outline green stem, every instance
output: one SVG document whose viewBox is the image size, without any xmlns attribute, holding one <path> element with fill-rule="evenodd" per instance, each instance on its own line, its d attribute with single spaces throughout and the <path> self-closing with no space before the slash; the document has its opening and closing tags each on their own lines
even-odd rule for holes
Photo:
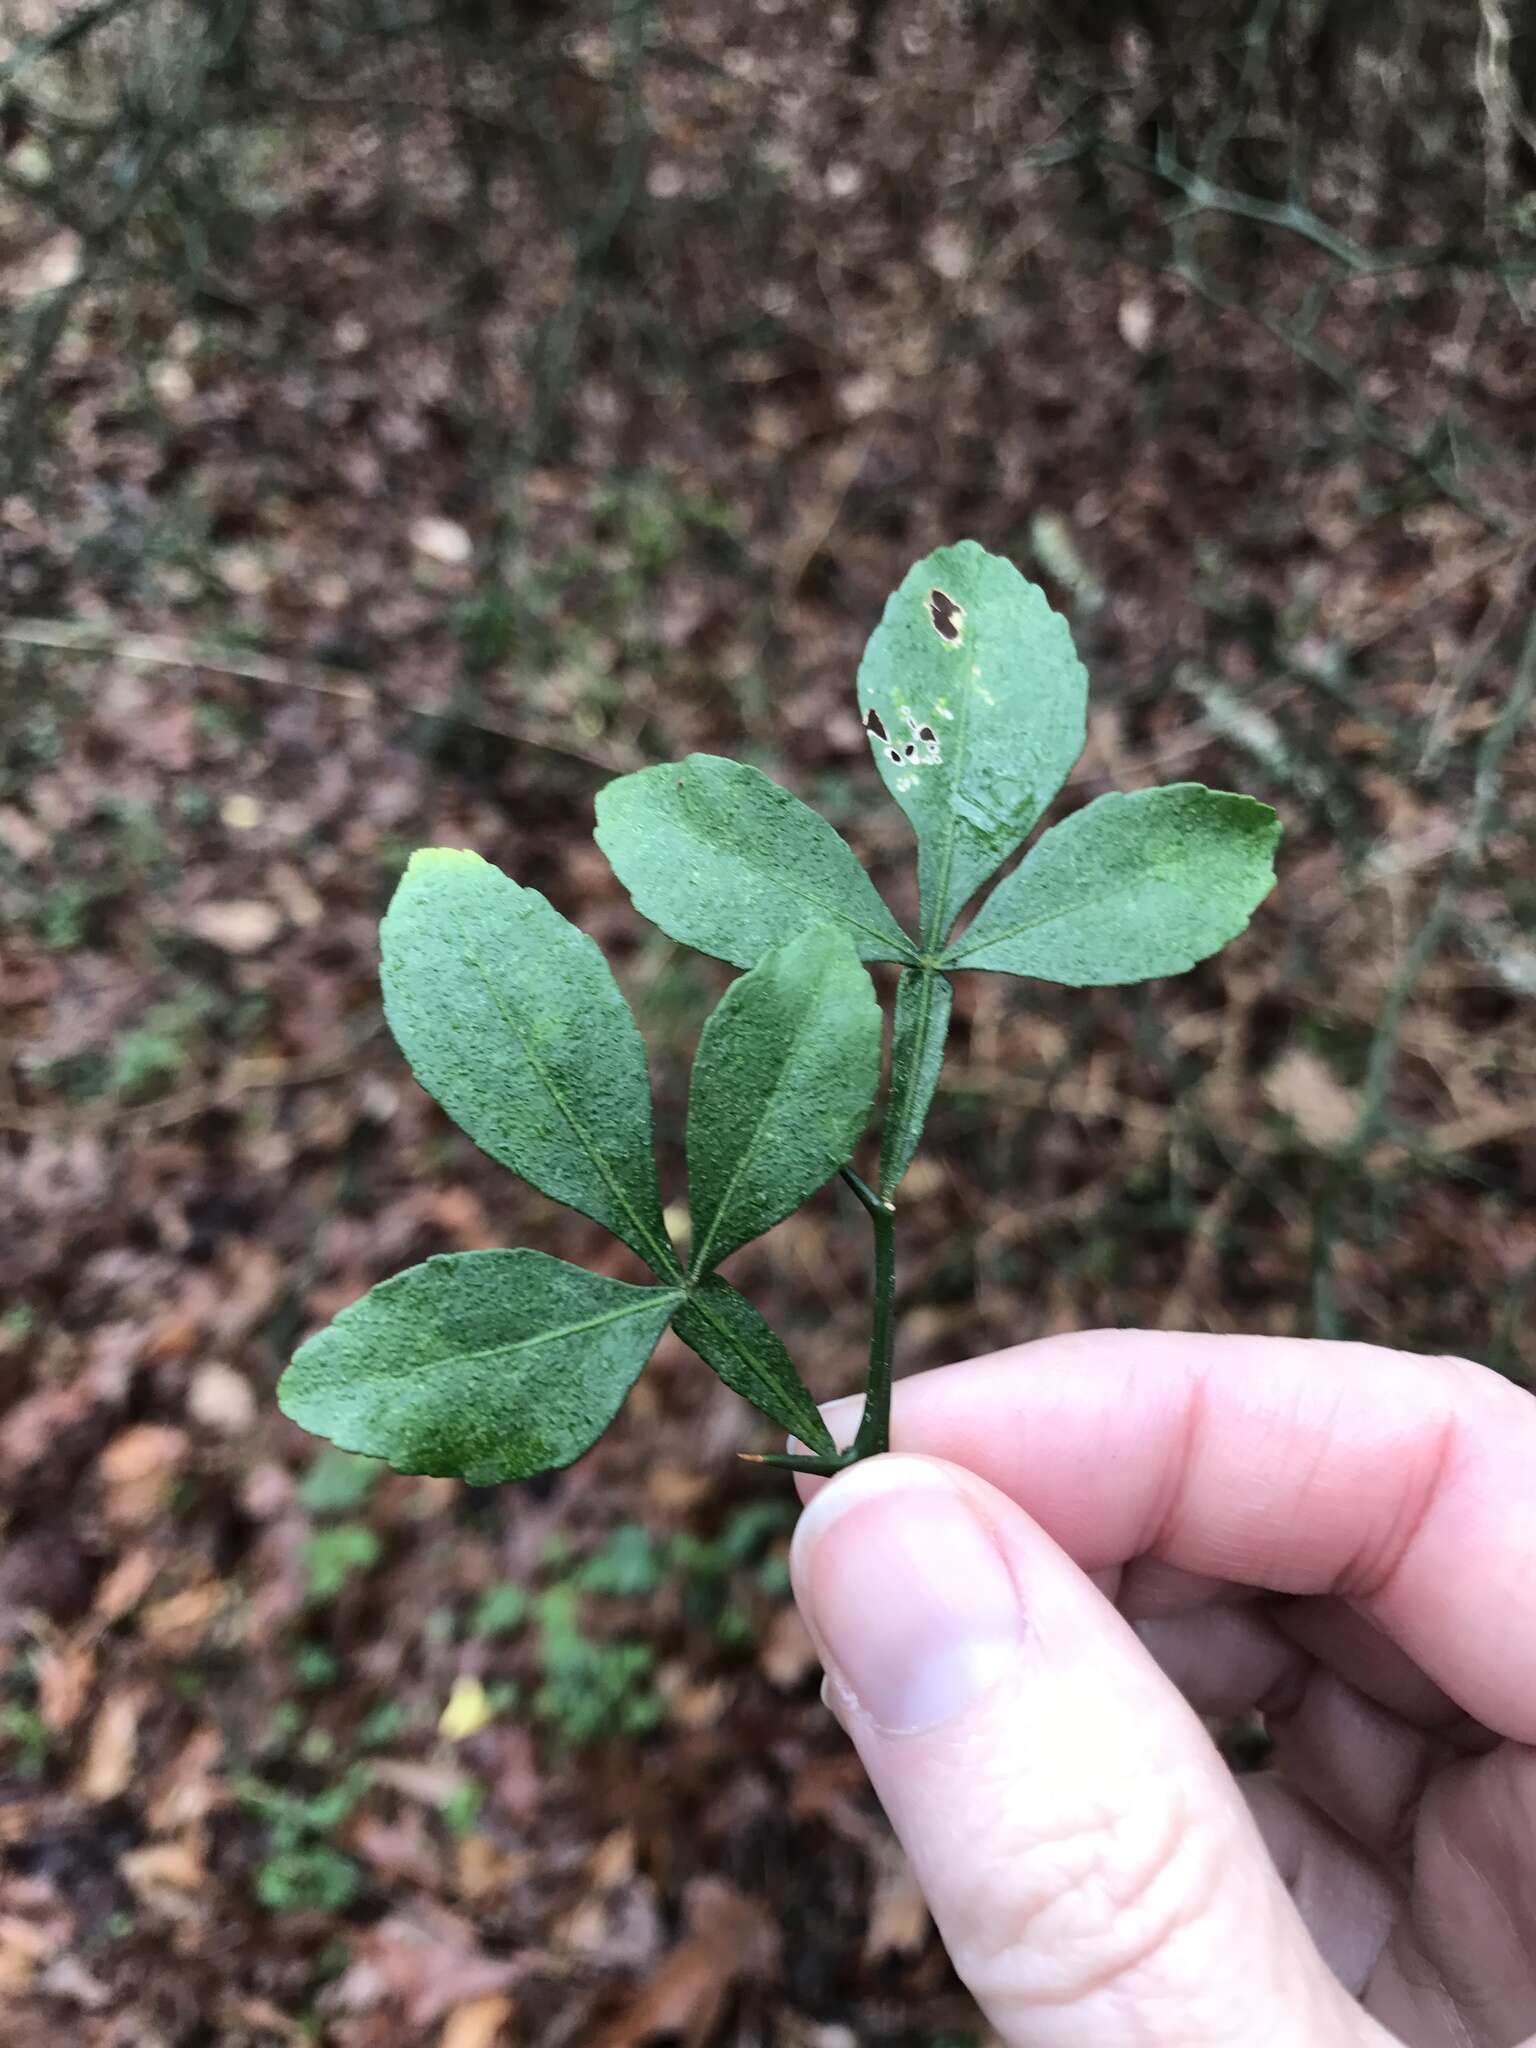
<svg viewBox="0 0 1536 2048">
<path fill-rule="evenodd" d="M 871 1341 L 864 1407 L 848 1463 L 888 1451 L 892 1372 L 894 1313 L 894 1204 L 874 1191 L 850 1168 L 843 1168 L 842 1177 L 871 1216 L 875 1252 Z"/>
</svg>

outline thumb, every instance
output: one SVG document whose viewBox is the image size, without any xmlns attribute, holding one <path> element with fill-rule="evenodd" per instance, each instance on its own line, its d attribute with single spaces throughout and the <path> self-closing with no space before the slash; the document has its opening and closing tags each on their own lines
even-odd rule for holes
<svg viewBox="0 0 1536 2048">
<path fill-rule="evenodd" d="M 1242 1800 L 1202 1727 L 1112 1606 L 1017 1504 L 960 1468 L 909 1455 L 864 1461 L 819 1490 L 799 1522 L 791 1558 L 796 1595 L 829 1674 L 829 1694 L 903 1843 L 956 1967 L 1009 2048 L 1229 2048 L 1354 2048 L 1389 2038 L 1352 2003 L 1311 1944 Z"/>
</svg>

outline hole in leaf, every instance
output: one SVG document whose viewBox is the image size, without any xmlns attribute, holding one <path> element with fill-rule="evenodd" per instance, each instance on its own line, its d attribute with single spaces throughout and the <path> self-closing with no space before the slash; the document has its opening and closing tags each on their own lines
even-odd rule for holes
<svg viewBox="0 0 1536 2048">
<path fill-rule="evenodd" d="M 888 733 L 877 711 L 872 706 L 865 714 L 865 726 L 867 731 L 880 741 L 884 742 L 888 740 Z"/>
<path fill-rule="evenodd" d="M 912 737 L 912 741 L 905 745 L 904 758 L 920 765 L 935 765 L 941 760 L 941 750 L 937 737 L 931 727 L 918 721 L 907 707 L 903 707 L 902 715 Z"/>
<path fill-rule="evenodd" d="M 940 589 L 935 588 L 929 591 L 928 602 L 931 621 L 935 630 L 943 640 L 952 645 L 960 641 L 964 610 L 957 602 Z"/>
</svg>

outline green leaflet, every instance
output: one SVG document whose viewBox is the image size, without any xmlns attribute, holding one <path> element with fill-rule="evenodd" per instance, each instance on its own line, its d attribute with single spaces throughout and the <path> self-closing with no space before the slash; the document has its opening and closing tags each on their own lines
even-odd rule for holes
<svg viewBox="0 0 1536 2048">
<path fill-rule="evenodd" d="M 1003 880 L 946 956 L 946 964 L 1005 972 L 1077 986 L 1118 985 L 1184 971 L 1237 935 L 1273 884 L 1279 822 L 1270 807 L 1244 796 L 1212 791 L 1197 784 L 1177 784 L 1126 794 L 1105 794 L 1043 835 L 1015 872 Z"/>
<path fill-rule="evenodd" d="M 690 1089 L 687 1141 L 693 1240 L 690 1280 L 708 1272 L 732 1251 L 788 1215 L 849 1159 L 869 1116 L 879 1078 L 881 1017 L 872 984 L 847 936 L 828 927 L 810 930 L 771 952 L 730 987 L 706 1024 L 695 1059 Z"/>
<path fill-rule="evenodd" d="M 916 829 L 924 952 L 937 952 L 969 898 L 1021 843 L 1064 782 L 1084 743 L 1087 680 L 1065 622 L 1012 564 L 965 540 L 916 563 L 890 598 L 859 666 L 858 696 L 881 777 Z"/>
<path fill-rule="evenodd" d="M 540 894 L 520 886 L 472 852 L 435 848 L 414 853 L 381 927 L 385 1008 L 392 1031 L 419 1081 L 482 1149 L 545 1193 L 607 1226 L 665 1277 L 679 1272 L 663 1223 L 652 1147 L 650 1087 L 644 1046 L 631 1014 L 597 945 L 558 914 Z"/>
<path fill-rule="evenodd" d="M 611 1422 L 683 1296 L 676 1288 L 639 1287 L 592 1274 L 534 1250 L 482 1250 L 435 1257 L 375 1287 L 302 1347 L 279 1381 L 278 1404 L 293 1421 L 347 1449 L 380 1458 L 404 1472 L 460 1477 L 474 1484 L 489 1484 L 567 1465 L 588 1450 Z"/>
<path fill-rule="evenodd" d="M 862 959 L 910 960 L 916 953 L 849 847 L 826 821 L 758 769 L 719 757 L 695 753 L 676 766 L 657 766 L 608 783 L 597 795 L 597 841 L 640 912 L 676 940 L 739 966 L 752 967 L 766 951 L 814 926 L 832 924 L 847 932 Z"/>
<path fill-rule="evenodd" d="M 888 1199 L 893 1196 L 917 1149 L 942 1066 L 953 997 L 953 986 L 945 976 L 927 969 L 908 969 L 899 980 L 894 1008 L 891 1069 L 882 1133 L 879 1192 Z"/>
<path fill-rule="evenodd" d="M 673 1318 L 674 1330 L 728 1386 L 815 1451 L 828 1456 L 835 1454 L 832 1438 L 780 1339 L 750 1303 L 716 1273 L 695 1288 Z"/>
</svg>

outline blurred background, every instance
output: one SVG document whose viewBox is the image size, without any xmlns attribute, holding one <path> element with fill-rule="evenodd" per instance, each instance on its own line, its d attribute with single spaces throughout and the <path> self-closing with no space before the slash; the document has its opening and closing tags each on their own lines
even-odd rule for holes
<svg viewBox="0 0 1536 2048">
<path fill-rule="evenodd" d="M 1532 458 L 1536 435 L 1536 28 L 1516 0 L 846 0 L 6 0 L 0 31 L 0 1158 L 0 1993 L 13 2045 L 642 2048 L 984 2048 L 849 1752 L 818 1704 L 815 1660 L 786 1600 L 787 1491 L 734 1461 L 767 1430 L 669 1341 L 599 1450 L 551 1482 L 478 1494 L 323 1450 L 275 1413 L 274 1379 L 295 1343 L 374 1281 L 436 1250 L 525 1242 L 634 1278 L 627 1253 L 481 1159 L 415 1087 L 381 1025 L 375 925 L 410 847 L 475 846 L 598 937 L 650 1041 L 669 1199 L 679 1199 L 687 1055 L 726 973 L 642 927 L 590 840 L 594 792 L 608 776 L 700 747 L 753 760 L 834 818 L 902 908 L 912 904 L 911 838 L 873 775 L 851 692 L 860 647 L 909 561 L 962 534 L 1012 556 L 1070 618 L 1095 686 L 1088 748 L 1063 800 L 1190 777 L 1253 792 L 1285 816 L 1281 886 L 1245 938 L 1189 977 L 1117 993 L 963 978 L 945 1084 L 902 1201 L 900 1365 L 917 1368 L 1055 1330 L 1110 1324 L 1353 1335 L 1536 1371 L 1536 916 Z M 866 1323 L 865 1219 L 834 1190 L 731 1263 L 822 1394 L 858 1384 Z"/>
</svg>

